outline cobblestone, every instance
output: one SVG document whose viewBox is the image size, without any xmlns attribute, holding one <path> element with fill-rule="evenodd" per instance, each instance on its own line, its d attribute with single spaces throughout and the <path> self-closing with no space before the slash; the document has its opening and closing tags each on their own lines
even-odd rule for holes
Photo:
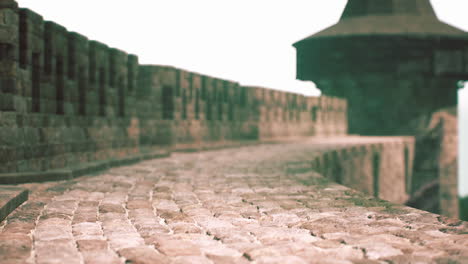
<svg viewBox="0 0 468 264">
<path fill-rule="evenodd" d="M 323 146 L 312 151 L 313 145 L 285 143 L 194 153 L 178 153 L 169 158 L 152 160 L 126 167 L 114 168 L 104 173 L 64 182 L 53 182 L 21 185 L 31 190 L 30 200 L 13 212 L 2 224 L 0 235 L 0 263 L 210 263 L 463 263 L 468 263 L 468 228 L 466 223 L 443 218 L 433 214 L 401 206 L 389 211 L 388 204 L 326 180 L 312 170 L 300 170 L 291 173 L 291 167 L 302 166 L 323 150 Z M 357 206 L 353 199 L 364 199 L 372 202 L 370 206 Z"/>
</svg>

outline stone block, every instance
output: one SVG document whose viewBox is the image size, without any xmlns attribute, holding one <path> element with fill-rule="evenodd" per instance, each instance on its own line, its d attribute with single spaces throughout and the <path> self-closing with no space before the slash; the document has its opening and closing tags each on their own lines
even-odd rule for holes
<svg viewBox="0 0 468 264">
<path fill-rule="evenodd" d="M 171 263 L 170 259 L 167 257 L 161 254 L 157 253 L 154 249 L 147 247 L 136 247 L 132 248 L 129 248 L 123 249 L 119 251 L 119 254 L 125 258 L 127 262 L 133 263 L 144 264 L 159 263 L 164 264 L 168 263 L 167 264 Z"/>
<path fill-rule="evenodd" d="M 9 112 L 10 111 L 14 111 L 16 110 L 15 105 L 15 98 L 13 94 L 7 93 L 0 93 L 0 110 L 3 111 Z"/>
</svg>

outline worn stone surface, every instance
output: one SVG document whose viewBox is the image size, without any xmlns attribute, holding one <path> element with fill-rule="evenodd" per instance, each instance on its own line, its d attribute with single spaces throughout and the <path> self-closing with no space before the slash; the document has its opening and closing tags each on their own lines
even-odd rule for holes
<svg viewBox="0 0 468 264">
<path fill-rule="evenodd" d="M 337 146 L 325 140 L 320 144 L 312 141 L 264 145 L 195 153 L 178 153 L 169 158 L 146 161 L 131 166 L 116 168 L 95 176 L 88 176 L 72 181 L 23 185 L 32 191 L 30 200 L 20 207 L 3 222 L 0 234 L 0 258 L 7 263 L 282 263 L 466 263 L 468 255 L 468 223 L 447 219 L 427 212 L 382 201 L 330 181 L 320 175 L 312 165 L 315 157 Z M 355 140 L 354 144 L 365 146 L 368 142 Z"/>
</svg>

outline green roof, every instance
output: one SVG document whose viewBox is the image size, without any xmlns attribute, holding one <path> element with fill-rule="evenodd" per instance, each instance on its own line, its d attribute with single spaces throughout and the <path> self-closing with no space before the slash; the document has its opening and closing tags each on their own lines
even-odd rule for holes
<svg viewBox="0 0 468 264">
<path fill-rule="evenodd" d="M 468 33 L 462 30 L 442 22 L 437 17 L 429 1 L 430 0 L 349 0 L 339 22 L 332 26 L 310 36 L 294 44 L 294 45 L 312 39 L 327 37 L 343 37 L 356 36 L 387 35 L 423 37 L 433 37 L 468 38 Z"/>
</svg>

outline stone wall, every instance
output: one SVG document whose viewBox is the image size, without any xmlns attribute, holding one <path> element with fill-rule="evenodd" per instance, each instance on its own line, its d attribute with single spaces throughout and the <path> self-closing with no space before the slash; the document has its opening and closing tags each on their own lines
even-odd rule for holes
<svg viewBox="0 0 468 264">
<path fill-rule="evenodd" d="M 366 194 L 396 203 L 405 203 L 411 195 L 411 187 L 414 155 L 415 147 L 414 149 L 415 139 L 412 137 L 347 137 L 343 138 L 322 138 L 312 139 L 307 143 L 317 145 L 322 145 L 324 151 L 313 159 L 311 167 L 324 176 L 338 183 L 362 192 Z"/>
<path fill-rule="evenodd" d="M 242 143 L 305 136 L 346 134 L 346 101 L 329 97 L 305 97 L 301 95 L 255 87 L 245 87 L 238 83 L 167 66 L 140 65 L 137 57 L 67 30 L 54 22 L 46 21 L 39 15 L 28 9 L 17 8 L 15 1 L 2 1 L 0 7 L 0 101 L 0 173 L 30 173 L 77 167 L 91 162 L 119 160 L 175 149 L 198 149 L 227 146 Z"/>
<path fill-rule="evenodd" d="M 139 71 L 139 91 L 137 95 L 138 105 L 138 113 L 141 123 L 142 134 L 143 145 L 151 141 L 153 146 L 165 142 L 171 142 L 176 149 L 188 149 L 230 145 L 235 142 L 257 140 L 263 141 L 289 137 L 325 135 L 329 136 L 346 134 L 346 101 L 337 98 L 327 97 L 306 97 L 302 95 L 256 87 L 245 87 L 236 82 L 221 79 L 167 66 L 141 65 Z"/>
<path fill-rule="evenodd" d="M 138 152 L 139 128 L 138 122 L 131 108 L 136 84 L 137 58 L 133 56 L 95 41 L 88 41 L 85 37 L 73 32 L 67 32 L 65 28 L 52 22 L 44 21 L 41 16 L 27 9 L 1 9 L 2 15 L 7 16 L 5 27 L 16 33 L 10 42 L 5 44 L 11 54 L 7 57 L 3 56 L 1 62 L 2 68 L 8 70 L 1 73 L 2 84 L 1 105 L 1 160 L 0 172 L 13 172 L 42 171 L 75 166 L 82 163 L 124 157 Z M 129 71 L 133 71 L 133 76 L 129 76 Z"/>
<path fill-rule="evenodd" d="M 269 139 L 299 136 L 326 136 L 343 135 L 347 134 L 347 105 L 345 100 L 332 97 L 307 97 L 295 94 L 255 87 L 250 87 L 254 89 L 256 103 L 258 110 L 258 122 L 259 137 Z"/>
<path fill-rule="evenodd" d="M 415 169 L 414 171 L 415 177 L 412 183 L 412 198 L 408 201 L 408 205 L 429 211 L 455 217 L 459 217 L 458 192 L 458 128 L 457 109 L 454 107 L 439 110 L 432 114 L 423 116 L 413 121 L 407 129 L 416 135 L 416 150 Z"/>
</svg>

